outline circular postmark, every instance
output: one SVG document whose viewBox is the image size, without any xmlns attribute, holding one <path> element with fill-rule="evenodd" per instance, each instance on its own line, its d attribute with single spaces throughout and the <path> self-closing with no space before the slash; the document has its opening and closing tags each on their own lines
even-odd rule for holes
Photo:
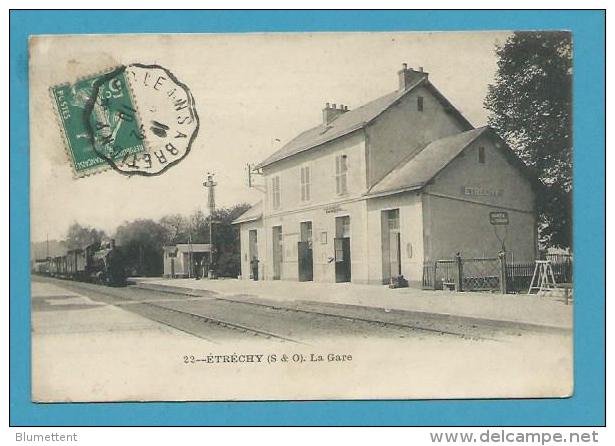
<svg viewBox="0 0 615 446">
<path fill-rule="evenodd" d="M 146 65 L 136 63 L 120 67 L 100 77 L 94 82 L 91 100 L 85 108 L 84 115 L 85 125 L 95 152 L 117 171 L 126 175 L 152 176 L 161 174 L 187 156 L 198 133 L 199 123 L 194 100 L 189 88 L 181 82 L 167 69 L 158 65 Z"/>
</svg>

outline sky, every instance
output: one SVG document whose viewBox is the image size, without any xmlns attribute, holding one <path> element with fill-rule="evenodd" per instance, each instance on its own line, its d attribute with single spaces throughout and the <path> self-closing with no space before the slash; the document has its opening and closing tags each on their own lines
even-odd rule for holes
<svg viewBox="0 0 615 446">
<path fill-rule="evenodd" d="M 198 209 L 207 210 L 207 196 L 203 183 L 209 170 L 216 173 L 216 206 L 229 206 L 244 202 L 253 203 L 261 199 L 261 192 L 247 187 L 246 162 L 255 163 L 265 158 L 302 131 L 319 124 L 325 102 L 349 105 L 350 110 L 398 88 L 397 72 L 405 62 L 411 67 L 423 67 L 432 82 L 461 112 L 476 127 L 486 124 L 488 112 L 483 108 L 483 101 L 496 70 L 495 44 L 504 42 L 510 33 L 488 32 L 388 33 L 331 33 L 69 36 L 39 36 L 30 41 L 30 85 L 31 237 L 34 242 L 48 239 L 63 239 L 70 224 L 74 222 L 101 228 L 111 235 L 122 222 L 143 218 L 157 219 L 172 213 L 190 214 Z M 111 170 L 83 178 L 74 178 L 49 92 L 49 87 L 102 72 L 116 66 L 135 62 L 161 64 L 191 89 L 200 119 L 200 128 L 189 155 L 177 165 L 156 177 L 128 177 Z"/>
</svg>

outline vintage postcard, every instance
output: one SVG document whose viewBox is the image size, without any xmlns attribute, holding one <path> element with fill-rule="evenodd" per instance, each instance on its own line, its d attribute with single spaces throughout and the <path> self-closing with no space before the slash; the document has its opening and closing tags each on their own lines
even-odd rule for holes
<svg viewBox="0 0 615 446">
<path fill-rule="evenodd" d="M 29 44 L 32 314 L 32 401 L 43 402 L 511 398 L 567 397 L 573 394 L 573 313 L 571 229 L 572 159 L 572 35 L 567 32 L 509 32 L 437 32 L 90 35 L 32 35 Z"/>
</svg>

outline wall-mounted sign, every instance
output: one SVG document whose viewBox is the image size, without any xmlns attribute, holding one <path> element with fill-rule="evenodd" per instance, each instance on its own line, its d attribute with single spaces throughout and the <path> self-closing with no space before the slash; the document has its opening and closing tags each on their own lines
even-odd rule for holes
<svg viewBox="0 0 615 446">
<path fill-rule="evenodd" d="M 490 212 L 489 215 L 489 219 L 491 224 L 494 225 L 508 225 L 509 223 L 508 213 L 504 211 L 500 211 L 496 212 Z"/>
<path fill-rule="evenodd" d="M 329 214 L 330 213 L 335 213 L 343 211 L 343 209 L 338 205 L 333 205 L 335 206 L 326 207 L 325 209 L 325 213 Z"/>
<path fill-rule="evenodd" d="M 466 185 L 461 187 L 461 191 L 463 195 L 472 196 L 485 196 L 498 197 L 502 195 L 503 191 L 502 189 L 496 189 L 489 186 L 483 185 Z"/>
</svg>

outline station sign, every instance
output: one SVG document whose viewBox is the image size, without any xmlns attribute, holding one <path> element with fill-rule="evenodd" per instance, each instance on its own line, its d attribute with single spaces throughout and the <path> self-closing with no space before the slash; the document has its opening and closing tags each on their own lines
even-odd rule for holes
<svg viewBox="0 0 615 446">
<path fill-rule="evenodd" d="M 508 225 L 509 223 L 508 212 L 503 211 L 499 211 L 497 212 L 490 212 L 489 215 L 490 224 L 493 225 Z"/>
</svg>

